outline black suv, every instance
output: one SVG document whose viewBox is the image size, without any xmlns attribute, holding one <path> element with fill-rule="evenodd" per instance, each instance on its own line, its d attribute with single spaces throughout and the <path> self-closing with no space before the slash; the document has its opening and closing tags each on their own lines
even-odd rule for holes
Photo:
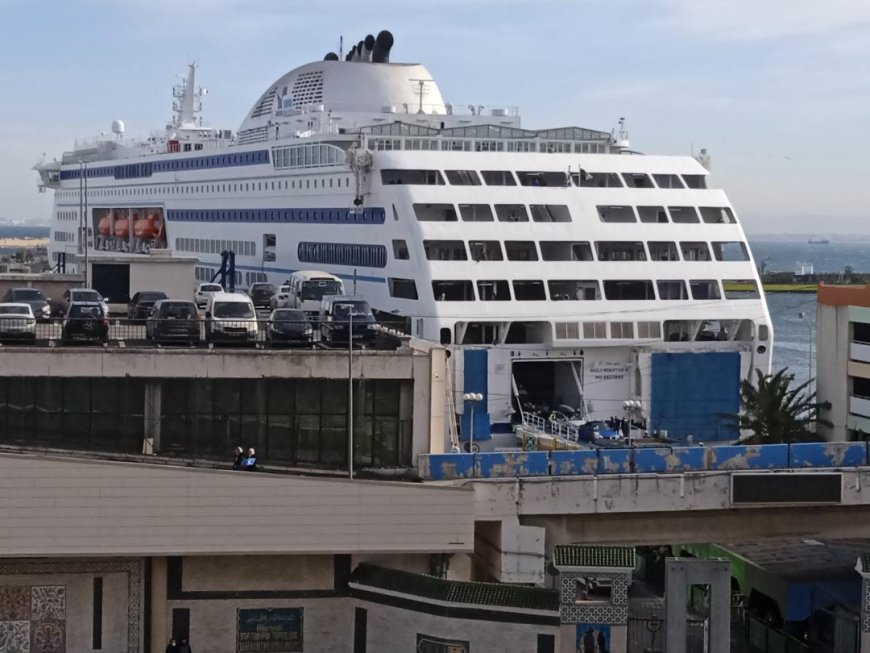
<svg viewBox="0 0 870 653">
<path fill-rule="evenodd" d="M 61 339 L 62 343 L 66 344 L 76 341 L 83 341 L 98 342 L 104 344 L 108 342 L 109 321 L 103 304 L 99 302 L 72 302 L 69 307 L 62 323 Z"/>
<path fill-rule="evenodd" d="M 253 303 L 256 308 L 269 308 L 271 304 L 271 299 L 278 292 L 273 284 L 265 282 L 258 282 L 251 285 L 247 293 L 250 297 Z"/>
<path fill-rule="evenodd" d="M 128 319 L 135 322 L 144 322 L 149 315 L 155 303 L 160 300 L 168 299 L 168 296 L 163 291 L 142 291 L 135 293 L 128 304 L 127 315 Z"/>
<path fill-rule="evenodd" d="M 171 341 L 197 344 L 200 340 L 200 321 L 196 305 L 193 301 L 183 300 L 160 300 L 155 303 L 146 323 L 146 338 L 159 342 L 167 342 Z"/>
</svg>

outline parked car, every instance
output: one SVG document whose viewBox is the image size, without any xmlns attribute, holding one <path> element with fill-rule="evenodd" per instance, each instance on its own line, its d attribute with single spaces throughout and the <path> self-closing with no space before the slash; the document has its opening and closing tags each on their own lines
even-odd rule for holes
<svg viewBox="0 0 870 653">
<path fill-rule="evenodd" d="M 223 292 L 212 295 L 206 308 L 205 319 L 205 328 L 206 340 L 213 342 L 240 342 L 250 344 L 255 344 L 258 338 L 258 324 L 255 308 L 250 297 L 242 293 L 232 293 Z"/>
<path fill-rule="evenodd" d="M 64 291 L 58 306 L 58 315 L 63 316 L 65 315 L 71 303 L 76 302 L 95 302 L 102 303 L 107 314 L 109 313 L 108 299 L 103 297 L 97 290 L 86 288 L 71 288 Z"/>
<path fill-rule="evenodd" d="M 273 295 L 270 301 L 270 309 L 273 310 L 281 308 L 291 308 L 290 286 L 287 284 L 283 284 L 279 288 L 275 295 Z"/>
<path fill-rule="evenodd" d="M 108 343 L 109 320 L 103 304 L 99 302 L 73 302 L 69 307 L 62 324 L 61 341 L 65 344 L 80 340 L 85 341 L 99 342 L 104 344 Z"/>
<path fill-rule="evenodd" d="M 368 302 L 358 296 L 330 295 L 323 297 L 319 318 L 321 334 L 321 340 L 328 344 L 347 344 L 350 338 L 362 344 L 370 344 L 377 335 L 377 324 Z M 349 331 L 352 324 L 352 335 Z"/>
<path fill-rule="evenodd" d="M 579 439 L 587 441 L 593 441 L 599 439 L 617 439 L 623 436 L 619 432 L 611 427 L 605 421 L 595 421 L 587 422 L 577 427 L 578 431 Z"/>
<path fill-rule="evenodd" d="M 159 300 L 155 303 L 149 316 L 146 321 L 146 338 L 159 342 L 185 342 L 194 345 L 200 342 L 200 320 L 196 304 L 192 301 L 184 300 L 170 300 Z"/>
<path fill-rule="evenodd" d="M 214 283 L 201 283 L 197 285 L 194 295 L 194 300 L 198 308 L 205 308 L 207 305 L 210 297 L 216 293 L 224 292 L 223 288 L 220 284 Z"/>
<path fill-rule="evenodd" d="M 168 299 L 168 296 L 163 291 L 142 291 L 135 293 L 128 304 L 127 315 L 128 319 L 137 322 L 144 322 L 150 313 L 155 302 L 164 299 Z"/>
<path fill-rule="evenodd" d="M 304 311 L 297 309 L 282 309 L 273 310 L 270 315 L 268 327 L 266 333 L 267 340 L 273 345 L 311 345 L 313 341 L 313 329 Z"/>
<path fill-rule="evenodd" d="M 40 290 L 32 288 L 10 288 L 5 294 L 2 299 L 2 303 L 24 303 L 29 304 L 36 319 L 39 320 L 49 320 L 51 317 L 51 311 L 49 301 Z"/>
<path fill-rule="evenodd" d="M 26 303 L 2 303 L 0 306 L 0 340 L 6 341 L 15 339 L 30 340 L 35 340 L 35 318 L 31 306 Z"/>
<path fill-rule="evenodd" d="M 256 308 L 269 308 L 272 297 L 278 292 L 273 284 L 266 282 L 251 283 L 251 285 L 247 292 L 253 303 Z"/>
</svg>

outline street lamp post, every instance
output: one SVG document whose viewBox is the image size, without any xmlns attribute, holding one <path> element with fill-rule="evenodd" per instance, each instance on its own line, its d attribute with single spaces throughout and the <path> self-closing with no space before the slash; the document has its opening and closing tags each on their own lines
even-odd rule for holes
<svg viewBox="0 0 870 653">
<path fill-rule="evenodd" d="M 813 382 L 813 350 L 814 332 L 813 325 L 810 321 L 807 314 L 804 312 L 799 312 L 798 317 L 804 320 L 808 328 L 809 339 L 808 346 L 808 377 L 809 383 L 808 389 L 811 393 L 815 384 Z"/>
<path fill-rule="evenodd" d="M 348 308 L 348 389 L 348 404 L 347 408 L 348 414 L 347 421 L 348 459 L 348 478 L 352 480 L 354 475 L 353 466 L 354 447 L 353 438 L 353 332 L 352 307 Z"/>
<path fill-rule="evenodd" d="M 468 451 L 473 454 L 474 450 L 474 409 L 475 403 L 483 400 L 483 396 L 481 393 L 472 392 L 468 393 L 464 393 L 463 397 L 464 401 L 468 403 L 470 409 L 469 430 L 469 434 Z"/>
</svg>

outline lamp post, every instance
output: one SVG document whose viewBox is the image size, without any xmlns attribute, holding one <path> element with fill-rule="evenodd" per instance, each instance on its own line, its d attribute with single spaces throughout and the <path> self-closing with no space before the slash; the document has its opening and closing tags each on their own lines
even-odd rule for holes
<svg viewBox="0 0 870 653">
<path fill-rule="evenodd" d="M 813 382 L 813 350 L 814 330 L 813 325 L 810 321 L 808 315 L 804 312 L 799 312 L 798 317 L 804 320 L 808 328 L 809 339 L 808 348 L 808 377 L 809 383 L 808 388 L 811 393 L 815 384 Z"/>
<path fill-rule="evenodd" d="M 347 425 L 348 454 L 348 478 L 353 480 L 353 457 L 354 453 L 353 438 L 353 371 L 352 367 L 353 361 L 352 355 L 353 351 L 353 334 L 352 307 L 348 306 L 348 404 L 347 408 L 348 412 Z"/>
<path fill-rule="evenodd" d="M 468 452 L 473 453 L 474 451 L 474 409 L 475 403 L 483 400 L 483 396 L 481 393 L 472 392 L 468 393 L 464 393 L 463 398 L 465 402 L 469 405 L 470 411 Z"/>
</svg>

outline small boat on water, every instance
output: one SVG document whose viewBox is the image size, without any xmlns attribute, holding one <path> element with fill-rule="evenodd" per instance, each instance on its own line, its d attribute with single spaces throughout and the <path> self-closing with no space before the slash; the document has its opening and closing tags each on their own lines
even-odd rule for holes
<svg viewBox="0 0 870 653">
<path fill-rule="evenodd" d="M 831 240 L 824 238 L 822 238 L 810 237 L 807 242 L 810 244 L 829 244 Z"/>
</svg>

